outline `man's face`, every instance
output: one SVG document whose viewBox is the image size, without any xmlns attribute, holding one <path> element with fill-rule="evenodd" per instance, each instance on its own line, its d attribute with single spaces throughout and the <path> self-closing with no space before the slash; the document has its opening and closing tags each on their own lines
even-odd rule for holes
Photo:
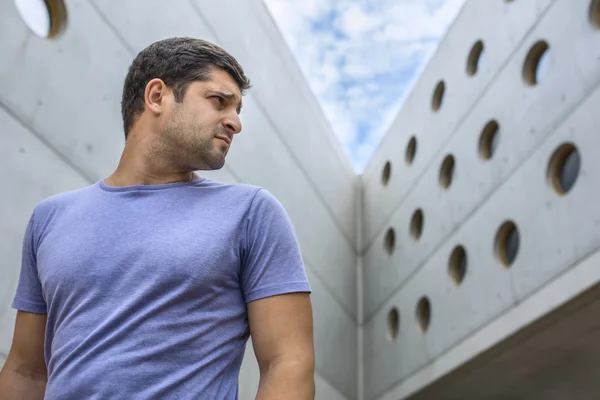
<svg viewBox="0 0 600 400">
<path fill-rule="evenodd" d="M 239 113 L 241 109 L 241 93 L 236 83 L 227 72 L 215 69 L 212 73 L 212 79 L 208 81 L 197 81 L 190 84 L 181 103 L 173 102 L 172 110 L 165 124 L 162 136 L 166 149 L 175 162 L 184 168 L 195 170 L 210 170 L 222 168 L 235 134 L 239 133 L 242 129 Z"/>
</svg>

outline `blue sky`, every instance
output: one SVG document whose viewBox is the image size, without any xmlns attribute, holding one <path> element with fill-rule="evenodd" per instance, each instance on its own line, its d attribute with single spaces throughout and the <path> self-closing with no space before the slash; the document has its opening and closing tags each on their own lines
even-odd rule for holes
<svg viewBox="0 0 600 400">
<path fill-rule="evenodd" d="M 465 0 L 264 0 L 290 48 L 296 57 L 309 85 L 315 94 L 335 133 L 349 154 L 357 173 L 362 173 L 367 163 L 420 74 L 462 6 Z"/>
</svg>

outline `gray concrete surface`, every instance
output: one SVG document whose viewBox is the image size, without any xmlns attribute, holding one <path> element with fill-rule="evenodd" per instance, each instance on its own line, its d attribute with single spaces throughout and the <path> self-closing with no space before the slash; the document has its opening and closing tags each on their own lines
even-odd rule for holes
<svg viewBox="0 0 600 400">
<path fill-rule="evenodd" d="M 4 261 L 0 270 L 0 355 L 9 351 L 15 312 L 10 307 L 18 275 L 22 234 L 34 204 L 49 195 L 93 183 L 113 171 L 123 146 L 119 103 L 122 81 L 133 55 L 151 42 L 169 36 L 199 36 L 226 47 L 242 62 L 254 84 L 241 113 L 245 131 L 238 136 L 224 168 L 205 175 L 226 182 L 247 182 L 268 188 L 285 206 L 297 231 L 313 292 L 315 326 L 317 399 L 337 399 L 475 398 L 485 381 L 485 398 L 543 397 L 551 393 L 582 398 L 599 389 L 593 369 L 600 353 L 594 340 L 600 277 L 599 139 L 593 130 L 600 125 L 600 30 L 588 21 L 590 0 L 467 1 L 361 176 L 357 176 L 262 1 L 232 1 L 186 0 L 173 5 L 156 0 L 133 0 L 117 5 L 108 0 L 69 3 L 69 24 L 63 36 L 49 41 L 33 35 L 21 21 L 11 1 L 0 3 L 0 81 L 0 140 L 0 168 L 10 188 L 0 198 L 0 253 Z M 566 142 L 577 146 L 581 163 L 578 177 L 567 195 L 557 194 L 548 175 L 551 155 Z M 507 220 L 516 223 L 520 241 L 514 262 L 507 268 L 498 257 L 495 246 L 498 229 Z M 542 80 L 535 86 L 528 85 L 522 76 L 528 53 L 542 39 L 550 46 Z M 240 375 L 240 398 L 254 399 L 259 376 L 250 341 Z M 499 125 L 495 151 L 489 159 L 482 158 L 479 147 L 481 132 L 491 120 Z M 465 247 L 466 269 L 462 282 L 453 281 L 449 268 L 451 253 L 458 245 Z M 440 168 L 448 154 L 454 157 L 454 172 L 449 188 L 440 186 Z M 431 304 L 427 330 L 422 332 L 417 305 L 424 296 Z M 417 241 L 411 234 L 411 218 L 418 208 L 423 212 L 422 233 Z M 484 51 L 474 75 L 468 61 L 473 46 L 481 40 Z M 389 338 L 391 309 L 399 310 L 397 337 Z M 434 90 L 442 80 L 445 91 L 438 110 L 432 108 Z M 406 162 L 406 145 L 415 137 L 416 152 L 411 162 Z M 385 249 L 387 229 L 395 231 L 391 255 Z M 382 171 L 388 161 L 392 167 L 389 181 L 382 185 Z M 495 382 L 502 370 L 511 384 L 500 385 Z M 569 374 L 561 372 L 560 361 L 568 360 Z"/>
<path fill-rule="evenodd" d="M 364 171 L 364 247 L 378 246 L 376 237 L 384 230 L 390 218 L 429 168 L 438 168 L 431 165 L 443 146 L 458 130 L 459 124 L 485 94 L 491 84 L 495 81 L 528 33 L 538 22 L 539 18 L 547 12 L 552 0 L 535 0 L 508 2 L 503 0 L 485 1 L 468 0 L 440 44 L 437 51 L 423 72 Z M 467 74 L 467 59 L 472 46 L 480 39 L 484 44 L 485 50 L 481 60 L 478 73 L 472 77 Z M 431 104 L 434 88 L 441 79 L 445 82 L 445 94 L 440 111 L 432 112 Z M 412 164 L 407 165 L 405 161 L 405 148 L 413 135 L 417 140 L 417 150 Z M 392 166 L 392 178 L 387 186 L 381 186 L 382 169 L 388 160 Z"/>
<path fill-rule="evenodd" d="M 598 361 L 600 354 L 597 337 L 600 321 L 597 317 L 600 307 L 600 288 L 596 282 L 594 286 L 549 314 L 545 315 L 531 325 L 506 338 L 489 350 L 483 352 L 456 370 L 410 397 L 411 400 L 442 399 L 469 399 L 473 398 L 496 399 L 546 399 L 550 400 L 571 399 L 596 399 L 600 390 L 600 373 L 598 369 Z M 399 398 L 392 395 L 387 398 Z"/>
<path fill-rule="evenodd" d="M 377 274 L 365 273 L 365 315 L 367 319 L 389 295 L 431 255 L 443 240 L 465 221 L 479 205 L 491 196 L 496 188 L 512 174 L 557 124 L 575 108 L 600 79 L 600 69 L 585 67 L 589 63 L 595 64 L 600 52 L 595 47 L 600 39 L 587 25 L 587 2 L 557 2 L 533 30 L 485 94 L 472 109 L 445 146 L 437 154 L 426 171 L 394 212 L 387 224 L 395 227 L 400 237 L 397 257 L 386 262 L 402 266 L 402 268 L 382 268 L 381 244 L 386 232 L 382 229 L 371 248 L 366 252 L 365 259 L 381 272 Z M 536 88 L 526 87 L 520 78 L 526 53 L 541 36 L 551 43 L 549 70 L 543 82 Z M 489 162 L 482 162 L 477 151 L 478 138 L 484 126 L 490 119 L 498 119 L 500 126 L 500 144 L 496 156 Z M 442 189 L 438 182 L 439 169 L 446 154 L 454 154 L 456 159 L 455 178 L 449 190 Z M 424 232 L 420 241 L 412 243 L 407 237 L 410 218 L 414 210 L 419 207 L 424 210 Z M 579 13 L 584 24 L 575 25 L 563 16 Z M 571 36 L 562 35 L 568 29 Z M 577 47 L 571 43 L 580 43 Z"/>
<path fill-rule="evenodd" d="M 422 90 L 418 84 L 363 177 L 365 182 L 364 235 L 366 241 L 362 274 L 364 323 L 364 399 L 405 398 L 418 383 L 422 389 L 461 365 L 440 362 L 453 350 L 510 311 L 520 309 L 527 298 L 539 296 L 539 291 L 598 248 L 600 231 L 596 221 L 600 211 L 595 204 L 598 196 L 595 155 L 600 147 L 598 136 L 590 132 L 597 126 L 598 85 L 600 81 L 600 31 L 588 22 L 589 1 L 560 0 L 544 2 L 468 2 L 419 83 L 425 84 L 432 70 L 431 87 L 437 78 L 456 83 L 447 85 L 447 97 L 441 109 L 434 114 L 426 101 L 431 89 Z M 556 194 L 547 177 L 551 154 L 563 143 L 575 143 L 581 156 L 581 170 L 572 190 L 564 196 Z M 502 265 L 495 253 L 495 237 L 502 222 L 513 220 L 519 229 L 520 245 L 515 262 L 509 269 Z M 509 29 L 511 34 L 488 37 L 481 67 L 493 69 L 493 75 L 469 77 L 464 67 L 469 52 L 466 43 L 472 43 L 487 30 Z M 533 87 L 524 82 L 523 69 L 529 50 L 541 39 L 551 45 L 543 79 Z M 412 165 L 404 166 L 404 145 L 415 131 L 400 125 L 403 113 L 416 108 L 430 114 L 417 123 L 429 124 L 416 134 L 421 146 Z M 499 123 L 499 138 L 493 158 L 483 161 L 477 148 L 483 127 L 493 119 Z M 457 286 L 449 274 L 449 257 L 457 244 L 466 248 L 467 268 L 463 282 Z M 431 301 L 431 316 L 428 331 L 422 332 L 418 325 L 417 304 L 424 295 Z M 443 188 L 439 183 L 440 166 L 449 153 L 456 159 L 451 187 Z M 410 235 L 410 219 L 416 209 L 424 210 L 423 234 L 417 242 Z M 388 315 L 393 306 L 400 310 L 400 333 L 394 341 L 388 338 Z M 395 228 L 395 250 L 390 257 L 383 249 L 388 226 Z M 387 186 L 381 184 L 381 172 L 386 159 L 397 167 Z M 495 392 L 501 399 L 525 393 L 521 381 L 514 387 Z M 473 398 L 458 390 L 439 397 L 441 392 L 426 390 L 427 398 Z M 539 310 L 528 309 L 529 316 L 515 331 L 536 320 Z M 476 347 L 464 347 L 465 361 L 477 355 Z M 477 375 L 489 379 L 498 371 L 490 367 Z M 487 56 L 505 54 L 490 66 Z M 535 364 L 531 374 L 540 373 L 541 364 Z M 578 370 L 588 364 L 574 364 L 569 367 Z M 498 344 L 490 340 L 486 344 L 490 349 Z"/>
<path fill-rule="evenodd" d="M 394 362 L 401 362 L 399 368 L 388 368 L 365 380 L 385 389 L 393 381 L 409 376 L 512 308 L 518 308 L 527 297 L 535 296 L 542 287 L 597 249 L 600 244 L 600 208 L 591 200 L 600 195 L 596 184 L 599 178 L 595 154 L 600 147 L 599 135 L 591 135 L 588 130 L 600 122 L 594 110 L 600 100 L 599 88 L 547 138 L 511 177 L 497 188 L 495 193 L 469 217 L 387 303 L 366 328 L 365 345 L 369 347 L 365 370 L 372 371 L 374 366 Z M 565 196 L 559 196 L 549 184 L 546 175 L 550 156 L 562 143 L 576 143 L 583 160 L 580 173 L 571 191 Z M 521 241 L 516 260 L 510 268 L 505 268 L 496 258 L 493 247 L 497 228 L 507 219 L 515 220 L 520 233 Z M 468 256 L 467 274 L 462 284 L 458 286 L 450 279 L 448 272 L 448 260 L 453 247 L 458 244 L 465 246 Z M 395 344 L 385 340 L 387 312 L 393 304 L 406 314 L 403 336 Z M 416 301 L 424 294 L 428 295 L 432 304 L 432 321 L 429 330 L 424 336 L 417 328 L 413 318 Z"/>
</svg>

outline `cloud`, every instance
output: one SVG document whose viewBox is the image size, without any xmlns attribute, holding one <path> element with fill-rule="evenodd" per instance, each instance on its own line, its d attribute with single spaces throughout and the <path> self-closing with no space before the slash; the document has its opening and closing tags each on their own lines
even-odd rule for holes
<svg viewBox="0 0 600 400">
<path fill-rule="evenodd" d="M 340 15 L 338 21 L 340 30 L 345 32 L 350 37 L 358 37 L 362 34 L 375 28 L 380 24 L 379 19 L 365 12 L 360 6 L 361 5 L 355 3 L 344 10 Z"/>
<path fill-rule="evenodd" d="M 380 0 L 376 2 L 369 0 L 264 0 L 295 56 L 335 133 L 348 152 L 357 172 L 361 173 L 418 77 L 463 4 L 465 0 Z"/>
</svg>

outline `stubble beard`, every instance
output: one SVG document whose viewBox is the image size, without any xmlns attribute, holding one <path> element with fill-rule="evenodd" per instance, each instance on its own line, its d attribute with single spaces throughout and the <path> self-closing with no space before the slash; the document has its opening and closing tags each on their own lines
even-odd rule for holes
<svg viewBox="0 0 600 400">
<path fill-rule="evenodd" d="M 215 147 L 214 140 L 217 129 L 211 131 L 204 124 L 196 122 L 186 122 L 181 116 L 181 114 L 176 112 L 170 122 L 165 126 L 165 130 L 163 136 L 164 148 L 169 154 L 169 158 L 180 168 L 187 171 L 206 170 L 213 170 L 223 168 L 225 155 L 221 151 Z"/>
</svg>

